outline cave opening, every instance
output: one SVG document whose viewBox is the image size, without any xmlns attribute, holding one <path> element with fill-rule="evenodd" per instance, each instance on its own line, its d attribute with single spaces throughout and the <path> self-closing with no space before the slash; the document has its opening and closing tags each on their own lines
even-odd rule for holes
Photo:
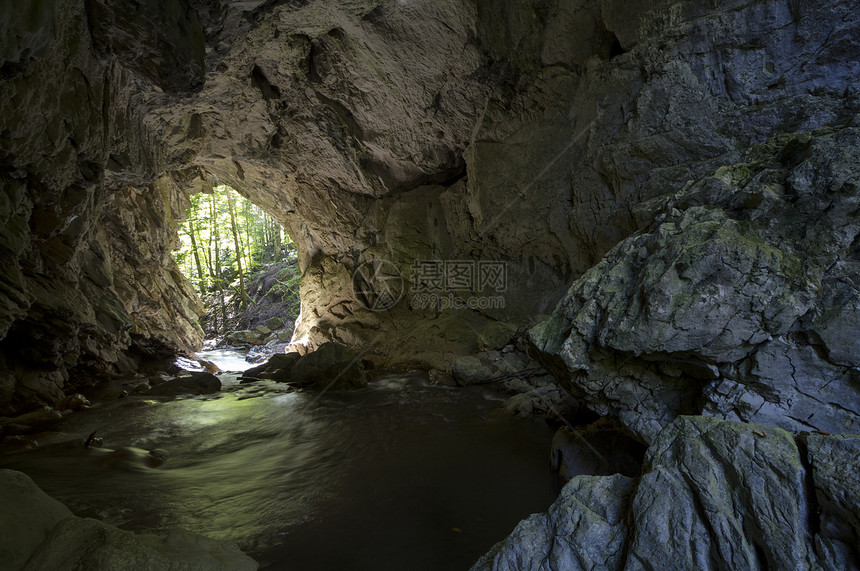
<svg viewBox="0 0 860 571">
<path fill-rule="evenodd" d="M 289 342 L 300 311 L 300 292 L 301 278 L 296 247 L 284 228 L 273 216 L 227 185 L 216 185 L 209 192 L 192 195 L 178 230 L 178 243 L 172 254 L 175 262 L 193 288 L 202 306 L 200 325 L 204 332 L 204 346 L 225 345 L 247 349 L 253 346 L 267 346 L 275 351 L 283 351 L 283 345 Z"/>
</svg>

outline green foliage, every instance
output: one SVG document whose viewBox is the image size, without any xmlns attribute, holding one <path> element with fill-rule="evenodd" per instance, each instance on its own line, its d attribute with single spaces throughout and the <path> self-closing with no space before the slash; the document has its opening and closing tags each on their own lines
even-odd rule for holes
<svg viewBox="0 0 860 571">
<path fill-rule="evenodd" d="M 221 315 L 207 315 L 203 322 L 219 324 L 214 329 L 222 329 L 229 318 L 236 315 L 238 301 L 246 297 L 243 284 L 250 275 L 275 263 L 295 260 L 297 256 L 293 242 L 276 220 L 257 206 L 248 201 L 232 188 L 223 185 L 213 188 L 209 194 L 201 193 L 190 197 L 190 206 L 186 211 L 186 216 L 179 229 L 179 247 L 172 253 L 177 265 L 201 297 L 209 313 L 220 311 Z M 282 303 L 298 312 L 298 293 L 299 277 L 293 264 L 284 268 L 270 291 Z"/>
</svg>

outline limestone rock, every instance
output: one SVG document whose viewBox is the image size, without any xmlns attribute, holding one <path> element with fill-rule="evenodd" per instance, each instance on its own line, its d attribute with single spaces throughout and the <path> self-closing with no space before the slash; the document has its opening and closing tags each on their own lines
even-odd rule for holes
<svg viewBox="0 0 860 571">
<path fill-rule="evenodd" d="M 539 570 L 583 569 L 786 569 L 855 568 L 857 564 L 857 476 L 860 462 L 856 437 L 811 435 L 796 442 L 790 433 L 780 429 L 703 417 L 681 416 L 664 429 L 648 450 L 641 477 L 635 480 L 619 476 L 576 476 L 567 483 L 548 513 L 529 516 L 474 566 L 474 570 L 531 569 Z"/>
<path fill-rule="evenodd" d="M 835 433 L 860 432 L 860 400 L 845 353 L 849 348 L 827 331 L 847 330 L 853 322 L 851 306 L 843 306 L 831 289 L 854 270 L 850 252 L 860 221 L 846 214 L 860 200 L 854 180 L 860 179 L 856 158 L 860 150 L 860 131 L 850 128 L 800 137 L 782 136 L 750 152 L 750 161 L 722 168 L 665 200 L 663 211 L 647 229 L 624 240 L 576 282 L 550 318 L 532 329 L 529 336 L 545 365 L 562 378 L 574 394 L 599 413 L 612 412 L 649 443 L 676 415 L 703 412 L 729 419 L 761 422 L 797 431 L 811 427 Z M 819 173 L 799 195 L 792 182 L 813 168 Z M 791 155 L 799 145 L 803 153 L 789 160 Z"/>
</svg>

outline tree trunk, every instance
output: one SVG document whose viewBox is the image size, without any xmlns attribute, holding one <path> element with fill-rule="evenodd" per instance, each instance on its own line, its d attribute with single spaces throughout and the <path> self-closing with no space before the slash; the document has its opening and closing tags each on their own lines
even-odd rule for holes
<svg viewBox="0 0 860 571">
<path fill-rule="evenodd" d="M 227 190 L 228 205 L 231 221 L 231 226 L 236 252 L 237 269 L 239 278 L 239 284 L 241 300 L 241 306 L 244 310 L 248 305 L 247 293 L 245 289 L 243 269 L 242 266 L 242 255 L 239 234 L 236 222 L 235 209 L 232 196 L 232 190 Z"/>
<path fill-rule="evenodd" d="M 201 296 L 204 294 L 206 285 L 202 267 L 200 260 L 196 237 L 196 231 L 194 221 L 193 219 L 189 219 L 189 223 L 188 225 L 194 261 L 196 266 L 199 281 L 198 284 L 199 292 Z"/>
<path fill-rule="evenodd" d="M 214 253 L 215 279 L 219 292 L 222 319 L 221 324 L 221 328 L 226 327 L 227 319 L 227 313 L 223 286 L 220 256 L 220 235 L 217 217 L 216 198 L 214 191 L 211 200 L 211 207 L 212 227 L 214 235 Z M 221 329 L 216 328 L 219 333 Z"/>
</svg>

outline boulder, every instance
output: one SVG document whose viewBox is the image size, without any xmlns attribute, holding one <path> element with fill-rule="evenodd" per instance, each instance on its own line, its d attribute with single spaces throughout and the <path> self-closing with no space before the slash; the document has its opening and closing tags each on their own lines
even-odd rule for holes
<svg viewBox="0 0 860 571">
<path fill-rule="evenodd" d="M 138 535 L 93 519 L 75 517 L 63 504 L 48 496 L 25 474 L 10 470 L 0 470 L 0 560 L 0 568 L 11 570 L 43 571 L 47 569 L 108 571 L 116 569 L 147 569 L 216 571 L 255 570 L 259 565 L 231 543 L 217 541 L 183 530 L 170 530 L 164 535 Z M 148 454 L 154 458 L 164 456 L 164 451 L 155 450 Z"/>
<path fill-rule="evenodd" d="M 264 335 L 258 331 L 246 330 L 240 330 L 231 332 L 225 336 L 224 341 L 226 344 L 234 346 L 239 345 L 258 345 L 262 342 Z"/>
<path fill-rule="evenodd" d="M 276 354 L 271 356 L 266 362 L 246 370 L 241 376 L 245 378 L 269 378 L 283 382 L 289 379 L 290 372 L 295 364 L 301 357 L 298 353 L 290 352 L 291 353 Z M 280 371 L 276 378 L 272 377 L 264 377 L 263 374 L 272 374 L 276 371 Z"/>
<path fill-rule="evenodd" d="M 45 539 L 56 524 L 62 520 L 73 516 L 72 512 L 64 505 L 46 494 L 25 474 L 12 470 L 0 469 L 0 542 L 0 569 L 16 570 L 22 568 L 33 552 Z"/>
<path fill-rule="evenodd" d="M 487 382 L 496 376 L 496 373 L 476 356 L 459 356 L 452 364 L 452 374 L 459 385 L 465 386 Z"/>
<path fill-rule="evenodd" d="M 282 328 L 285 324 L 283 319 L 279 317 L 271 317 L 265 321 L 265 325 L 269 330 L 274 331 Z"/>
<path fill-rule="evenodd" d="M 7 417 L 0 417 L 0 427 L 8 426 L 12 425 L 26 428 L 33 431 L 48 429 L 53 427 L 64 417 L 60 412 L 50 407 L 46 406 L 41 409 L 11 418 Z"/>
<path fill-rule="evenodd" d="M 363 365 L 358 354 L 351 349 L 336 343 L 331 342 L 323 344 L 315 350 L 306 354 L 297 360 L 291 370 L 290 379 L 300 384 L 313 386 L 319 389 L 339 390 L 364 387 L 367 383 Z"/>
<path fill-rule="evenodd" d="M 183 394 L 190 394 L 197 395 L 214 393 L 221 390 L 221 383 L 217 376 L 210 373 L 202 372 L 198 372 L 187 376 L 175 378 L 153 387 L 145 393 L 152 396 L 175 396 Z"/>
<path fill-rule="evenodd" d="M 83 407 L 87 407 L 91 404 L 89 400 L 79 393 L 66 396 L 55 403 L 54 409 L 61 412 L 67 410 L 76 411 Z"/>
<path fill-rule="evenodd" d="M 566 485 L 547 513 L 533 515 L 516 526 L 513 532 L 476 563 L 472 570 L 627 569 L 856 569 L 859 525 L 858 498 L 860 463 L 860 438 L 814 434 L 796 439 L 783 429 L 697 416 L 679 416 L 662 431 L 647 452 L 639 480 L 618 476 L 575 476 Z"/>
<path fill-rule="evenodd" d="M 511 340 L 516 335 L 518 328 L 515 324 L 499 321 L 492 321 L 483 328 L 478 338 L 478 348 L 483 351 L 490 350 L 499 350 L 504 348 Z"/>
</svg>

